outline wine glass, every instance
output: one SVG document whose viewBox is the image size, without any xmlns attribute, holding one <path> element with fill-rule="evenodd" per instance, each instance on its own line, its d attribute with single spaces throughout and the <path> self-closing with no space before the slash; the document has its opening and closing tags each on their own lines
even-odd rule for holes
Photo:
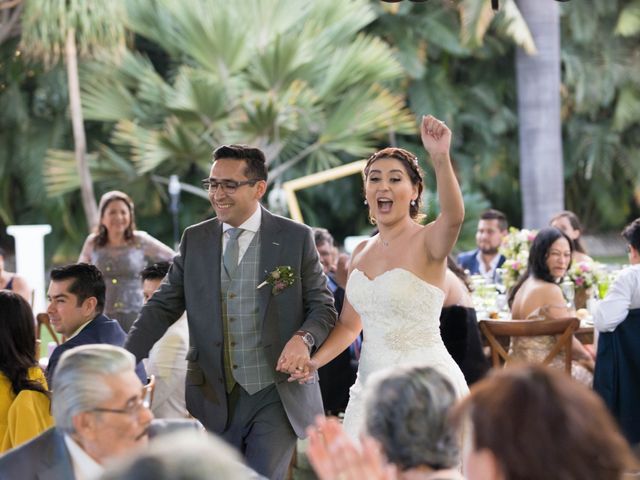
<svg viewBox="0 0 640 480">
<path fill-rule="evenodd" d="M 575 298 L 575 287 L 572 281 L 568 280 L 564 280 L 560 285 L 564 296 L 567 302 L 567 308 L 575 308 L 574 300 Z"/>
<path fill-rule="evenodd" d="M 494 281 L 496 289 L 497 290 L 499 294 L 505 294 L 506 292 L 506 287 L 504 283 L 504 281 L 505 269 L 501 268 L 497 268 L 495 271 L 494 276 Z"/>
</svg>

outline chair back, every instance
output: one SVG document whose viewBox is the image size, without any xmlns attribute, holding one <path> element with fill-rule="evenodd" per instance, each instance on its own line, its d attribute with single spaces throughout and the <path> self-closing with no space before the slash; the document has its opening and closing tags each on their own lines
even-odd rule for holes
<svg viewBox="0 0 640 480">
<path fill-rule="evenodd" d="M 555 342 L 542 362 L 543 365 L 548 365 L 564 349 L 565 365 L 565 371 L 571 374 L 572 350 L 572 343 L 573 335 L 580 326 L 580 319 L 573 317 L 567 318 L 535 320 L 531 319 L 523 320 L 480 320 L 479 325 L 480 329 L 488 341 L 491 353 L 493 367 L 499 367 L 503 362 L 507 362 L 510 358 L 508 351 L 499 341 L 497 337 L 530 337 L 548 335 L 557 336 Z"/>
<path fill-rule="evenodd" d="M 36 338 L 39 339 L 41 338 L 41 332 L 42 326 L 48 331 L 56 345 L 60 345 L 61 341 L 64 341 L 58 335 L 53 328 L 50 323 L 49 315 L 46 313 L 40 313 L 36 315 L 36 323 L 37 321 L 36 330 Z"/>
</svg>

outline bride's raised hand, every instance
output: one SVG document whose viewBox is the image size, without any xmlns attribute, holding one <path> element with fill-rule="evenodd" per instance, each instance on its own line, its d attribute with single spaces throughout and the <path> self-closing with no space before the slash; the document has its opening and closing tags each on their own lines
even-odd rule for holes
<svg viewBox="0 0 640 480">
<path fill-rule="evenodd" d="M 451 138 L 451 132 L 444 122 L 439 120 L 431 115 L 422 116 L 421 131 L 421 137 L 424 147 L 430 155 L 433 161 L 438 156 L 442 154 L 448 155 L 450 150 Z"/>
</svg>

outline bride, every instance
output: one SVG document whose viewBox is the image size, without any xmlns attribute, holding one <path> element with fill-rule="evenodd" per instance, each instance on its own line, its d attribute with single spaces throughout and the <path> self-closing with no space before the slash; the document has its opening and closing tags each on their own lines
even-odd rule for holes
<svg viewBox="0 0 640 480">
<path fill-rule="evenodd" d="M 424 116 L 421 123 L 421 136 L 423 144 L 430 156 L 436 176 L 441 212 L 436 220 L 424 226 L 417 223 L 423 185 L 417 157 L 408 151 L 398 148 L 387 148 L 376 153 L 369 158 L 364 170 L 365 194 L 370 216 L 377 226 L 379 233 L 358 245 L 352 255 L 343 309 L 338 322 L 327 339 L 311 359 L 307 370 L 291 376 L 290 381 L 303 381 L 312 378 L 314 371 L 328 362 L 351 344 L 363 329 L 364 336 L 357 379 L 350 391 L 350 399 L 345 413 L 344 428 L 354 437 L 358 436 L 364 419 L 362 391 L 372 373 L 389 367 L 420 364 L 434 367 L 451 380 L 459 397 L 469 392 L 462 373 L 447 351 L 440 337 L 439 317 L 444 298 L 443 287 L 446 269 L 447 257 L 456 241 L 464 216 L 463 200 L 449 157 L 451 132 L 444 123 L 431 116 Z"/>
</svg>

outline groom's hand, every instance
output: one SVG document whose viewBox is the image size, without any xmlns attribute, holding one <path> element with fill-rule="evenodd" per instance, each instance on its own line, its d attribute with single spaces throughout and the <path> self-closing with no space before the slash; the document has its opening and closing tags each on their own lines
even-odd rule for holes
<svg viewBox="0 0 640 480">
<path fill-rule="evenodd" d="M 276 368 L 277 371 L 292 374 L 298 373 L 306 371 L 310 356 L 309 348 L 304 342 L 301 336 L 295 334 L 286 344 L 279 358 Z"/>
</svg>

